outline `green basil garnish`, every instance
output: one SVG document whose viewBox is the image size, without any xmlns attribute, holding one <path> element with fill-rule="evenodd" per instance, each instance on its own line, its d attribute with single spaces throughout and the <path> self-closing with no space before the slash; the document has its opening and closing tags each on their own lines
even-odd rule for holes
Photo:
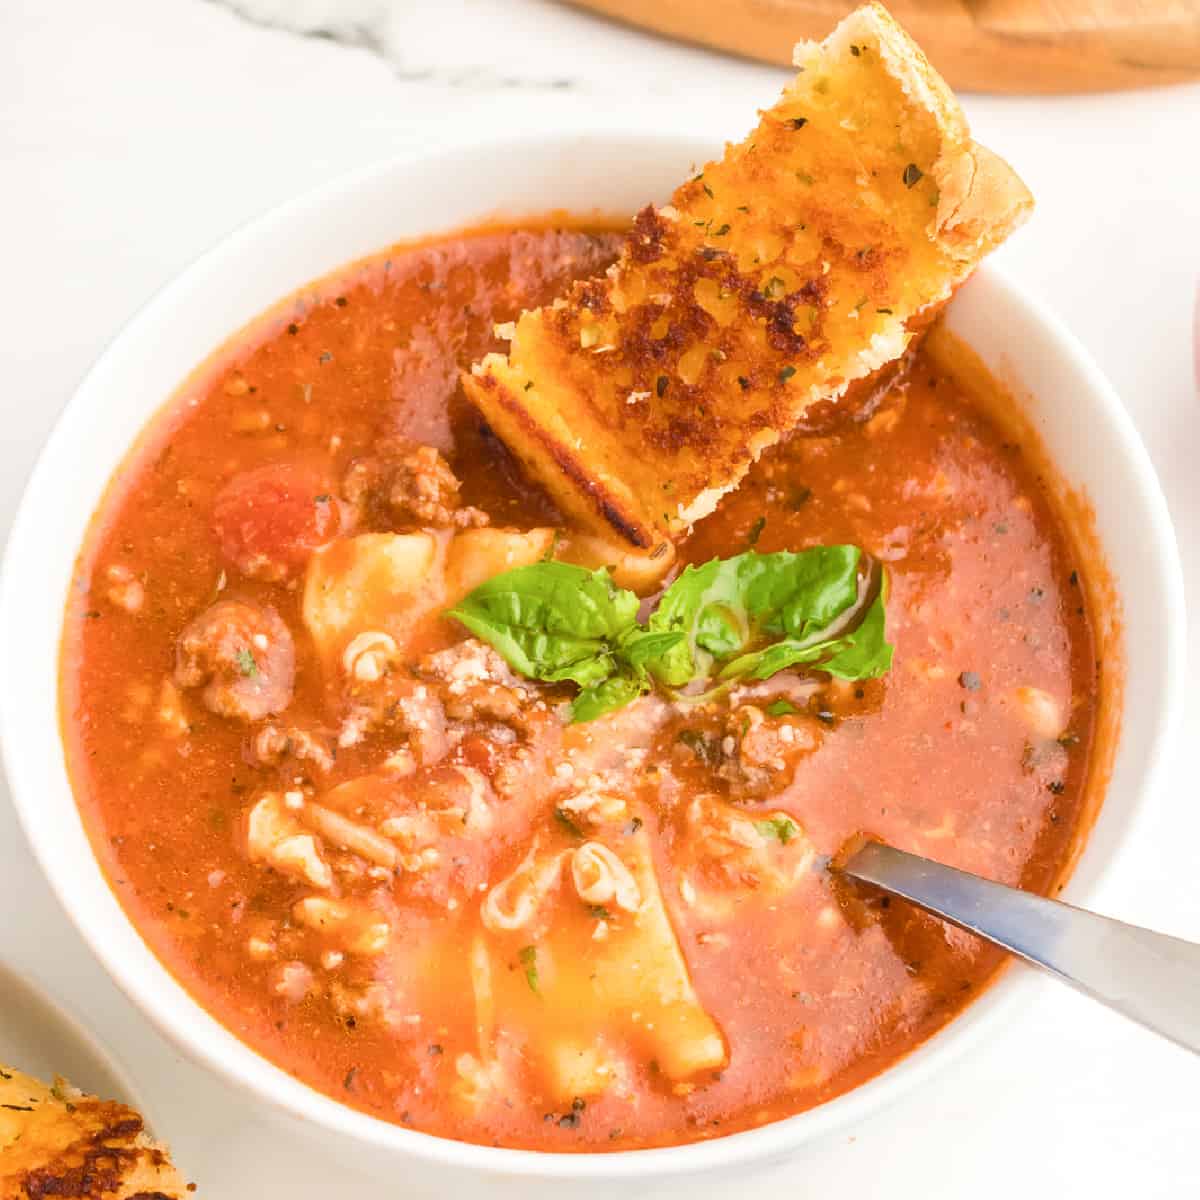
<svg viewBox="0 0 1200 1200">
<path fill-rule="evenodd" d="M 607 712 L 622 708 L 650 689 L 650 682 L 644 672 L 629 671 L 621 673 L 583 689 L 571 704 L 571 722 L 589 721 Z"/>
<path fill-rule="evenodd" d="M 549 682 L 575 681 L 581 688 L 572 705 L 572 721 L 586 721 L 630 703 L 656 683 L 673 691 L 714 679 L 721 688 L 739 679 L 762 680 L 789 666 L 804 665 L 844 679 L 873 678 L 889 670 L 893 654 L 885 632 L 886 577 L 881 577 L 878 592 L 857 624 L 847 625 L 844 617 L 860 600 L 861 552 L 854 546 L 820 546 L 803 551 L 760 554 L 754 551 L 688 568 L 666 589 L 645 626 L 636 622 L 640 602 L 634 593 L 615 587 L 606 569 L 595 571 L 547 560 L 498 575 L 474 590 L 447 614 L 492 645 L 519 674 Z M 845 627 L 829 632 L 840 617 Z"/>
<path fill-rule="evenodd" d="M 539 977 L 537 962 L 537 948 L 533 945 L 527 945 L 520 950 L 518 956 L 520 962 L 523 967 L 527 985 L 533 993 L 540 994 Z"/>
<path fill-rule="evenodd" d="M 622 635 L 635 629 L 639 601 L 634 593 L 616 588 L 604 568 L 593 572 L 564 563 L 544 561 L 507 571 L 478 586 L 449 613 L 478 637 L 494 646 L 514 670 L 528 677 L 548 681 L 573 681 L 584 687 L 606 680 L 614 671 L 613 649 Z"/>
</svg>

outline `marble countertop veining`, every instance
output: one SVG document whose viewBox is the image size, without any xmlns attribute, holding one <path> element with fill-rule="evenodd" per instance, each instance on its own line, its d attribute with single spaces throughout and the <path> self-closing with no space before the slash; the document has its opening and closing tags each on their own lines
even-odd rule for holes
<svg viewBox="0 0 1200 1200">
<path fill-rule="evenodd" d="M 128 316 L 195 256 L 248 217 L 350 168 L 471 130 L 533 128 L 550 119 L 586 126 L 635 122 L 710 133 L 715 144 L 742 132 L 786 76 L 781 71 L 650 38 L 543 0 L 462 0 L 377 4 L 383 25 L 330 38 L 283 33 L 204 0 L 6 0 L 0 7 L 0 224 L 6 279 L 0 294 L 0 536 L 6 531 L 37 450 L 78 378 Z M 1200 252 L 1200 86 L 1114 96 L 1024 99 L 971 96 L 964 101 L 978 137 L 1008 155 L 1040 198 L 1037 216 L 997 257 L 1064 317 L 1125 398 L 1159 470 L 1178 529 L 1192 611 L 1200 600 L 1200 416 L 1190 343 Z M 931 1200 L 1196 1195 L 1200 1190 L 1200 1063 L 1067 991 L 1047 985 L 1020 1025 L 902 1104 L 763 1173 L 754 1185 L 765 1199 L 829 1194 Z M 372 1183 L 313 1144 L 265 1123 L 246 1101 L 176 1055 L 140 1019 L 80 943 L 41 878 L 0 790 L 0 955 L 73 1000 L 139 1079 L 158 1126 L 208 1196 L 231 1200 L 344 1196 Z M 1183 747 L 1200 739 L 1200 701 L 1192 696 L 1168 778 L 1151 802 L 1114 913 L 1200 940 L 1200 804 Z M 655 1196 L 739 1197 L 746 1183 L 702 1180 L 652 1191 Z M 270 0 L 318 23 L 321 0 Z"/>
<path fill-rule="evenodd" d="M 270 0 L 210 0 L 264 29 L 283 30 L 371 52 L 392 68 L 398 80 L 474 91 L 535 90 L 564 91 L 573 89 L 597 95 L 624 94 L 667 95 L 692 86 L 705 64 L 719 64 L 722 76 L 781 77 L 772 67 L 708 55 L 661 38 L 637 36 L 621 25 L 551 0 L 519 0 L 508 4 L 494 0 Z"/>
</svg>

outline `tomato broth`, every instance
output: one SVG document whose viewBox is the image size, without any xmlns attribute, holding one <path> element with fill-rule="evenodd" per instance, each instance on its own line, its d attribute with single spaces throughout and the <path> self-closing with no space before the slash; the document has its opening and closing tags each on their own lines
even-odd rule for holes
<svg viewBox="0 0 1200 1200">
<path fill-rule="evenodd" d="M 998 972 L 999 952 L 906 904 L 838 881 L 824 863 L 861 832 L 1012 885 L 1051 891 L 1080 837 L 1097 702 L 1093 633 L 1076 549 L 1036 464 L 992 417 L 997 398 L 926 351 L 853 418 L 784 441 L 679 546 L 668 580 L 686 563 L 839 544 L 858 547 L 885 579 L 891 669 L 877 678 L 843 679 L 801 668 L 739 683 L 702 703 L 659 687 L 591 722 L 570 722 L 571 685 L 526 679 L 443 610 L 499 570 L 569 552 L 573 534 L 464 401 L 458 373 L 498 343 L 492 328 L 612 262 L 620 235 L 560 224 L 481 228 L 386 252 L 320 282 L 231 340 L 158 416 L 104 498 L 81 556 L 64 626 L 62 713 L 70 770 L 87 829 L 117 896 L 147 943 L 194 997 L 247 1044 L 313 1087 L 365 1112 L 444 1137 L 552 1151 L 617 1150 L 688 1142 L 758 1125 L 822 1103 L 886 1068 L 957 1014 Z"/>
</svg>

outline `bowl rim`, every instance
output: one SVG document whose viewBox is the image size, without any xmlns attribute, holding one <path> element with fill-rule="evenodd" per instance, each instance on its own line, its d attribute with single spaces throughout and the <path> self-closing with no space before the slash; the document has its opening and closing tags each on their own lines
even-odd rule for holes
<svg viewBox="0 0 1200 1200">
<path fill-rule="evenodd" d="M 83 885 L 55 862 L 51 818 L 43 814 L 38 776 L 46 766 L 24 750 L 19 735 L 21 702 L 12 686 L 0 688 L 0 751 L 20 822 L 44 873 L 72 923 L 127 998 L 188 1057 L 227 1082 L 297 1119 L 361 1144 L 438 1165 L 470 1169 L 485 1174 L 551 1179 L 651 1179 L 774 1159 L 865 1118 L 946 1067 L 998 1026 L 1002 1013 L 1046 983 L 1031 972 L 1009 970 L 948 1025 L 879 1075 L 822 1105 L 763 1126 L 683 1145 L 628 1151 L 572 1153 L 491 1147 L 435 1136 L 369 1116 L 316 1091 L 275 1066 L 217 1022 L 147 948 L 158 987 L 137 987 L 129 977 L 133 970 L 107 942 L 105 916 L 82 905 Z M 103 374 L 110 361 L 138 345 L 160 309 L 170 308 L 275 226 L 327 208 L 388 177 L 479 146 L 545 147 L 548 140 L 577 146 L 581 136 L 620 144 L 641 141 L 676 148 L 701 144 L 694 134 L 666 126 L 639 129 L 601 124 L 585 129 L 550 125 L 532 132 L 465 137 L 396 155 L 338 176 L 258 215 L 221 239 L 157 291 L 118 331 L 94 362 L 59 415 L 23 491 L 0 568 L 0 680 L 11 678 L 8 663 L 20 612 L 18 568 L 37 538 L 40 512 L 53 500 L 53 479 L 83 442 L 83 417 L 105 388 Z M 1023 309 L 1047 332 L 1067 366 L 1085 381 L 1090 405 L 1119 435 L 1142 502 L 1150 515 L 1153 558 L 1165 600 L 1163 677 L 1157 716 L 1146 738 L 1147 770 L 1136 790 L 1119 848 L 1101 865 L 1084 898 L 1089 900 L 1108 880 L 1161 772 L 1167 746 L 1181 708 L 1185 636 L 1182 571 L 1166 501 L 1140 436 L 1116 393 L 1086 350 L 1055 314 L 994 265 L 985 262 L 976 273 L 1009 304 Z M 122 920 L 137 934 L 136 927 L 113 896 Z M 69 786 L 66 800 L 82 826 Z M 54 655 L 56 691 L 61 668 Z"/>
<path fill-rule="evenodd" d="M 73 1006 L 59 999 L 58 994 L 45 983 L 40 972 L 19 966 L 13 961 L 0 958 L 0 993 L 18 991 L 26 1010 L 40 1012 L 39 1021 L 53 1028 L 54 1034 L 71 1040 L 75 1045 L 74 1054 L 90 1058 L 89 1070 L 96 1072 L 95 1081 L 67 1073 L 67 1082 L 105 1100 L 114 1100 L 138 1111 L 150 1133 L 154 1132 L 145 1097 L 135 1084 L 122 1060 L 112 1052 L 108 1044 L 82 1021 Z M 30 1071 L 19 1063 L 13 1063 L 17 1067 Z M 103 1095 L 101 1086 L 112 1094 Z"/>
</svg>

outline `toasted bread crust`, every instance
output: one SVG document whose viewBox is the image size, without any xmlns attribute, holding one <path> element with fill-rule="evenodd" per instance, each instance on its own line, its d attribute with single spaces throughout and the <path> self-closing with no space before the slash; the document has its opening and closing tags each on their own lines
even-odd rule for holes
<svg viewBox="0 0 1200 1200">
<path fill-rule="evenodd" d="M 635 547 L 649 548 L 677 535 L 714 507 L 764 449 L 794 428 L 805 407 L 832 398 L 904 353 L 914 335 L 987 251 L 1004 239 L 1029 211 L 1032 198 L 1006 163 L 974 143 L 955 97 L 910 40 L 879 4 L 869 4 L 849 15 L 824 43 L 797 46 L 799 75 L 750 136 L 677 190 L 670 205 L 640 212 L 622 255 L 605 277 L 581 282 L 555 304 L 520 316 L 508 356 L 489 355 L 463 379 L 467 394 L 496 432 L 573 521 L 597 532 L 614 531 Z"/>
<path fill-rule="evenodd" d="M 54 1196 L 66 1200 L 181 1200 L 189 1191 L 171 1163 L 167 1151 L 148 1136 L 141 1117 L 130 1107 L 85 1095 L 59 1079 L 50 1087 L 16 1070 L 0 1067 L 0 1200 L 40 1200 Z"/>
<path fill-rule="evenodd" d="M 943 244 L 973 262 L 1003 242 L 1013 230 L 1026 219 L 1033 202 L 1029 191 L 1004 160 L 982 145 L 972 142 L 965 150 L 935 167 L 935 175 L 940 191 L 937 218 L 937 230 Z"/>
</svg>

